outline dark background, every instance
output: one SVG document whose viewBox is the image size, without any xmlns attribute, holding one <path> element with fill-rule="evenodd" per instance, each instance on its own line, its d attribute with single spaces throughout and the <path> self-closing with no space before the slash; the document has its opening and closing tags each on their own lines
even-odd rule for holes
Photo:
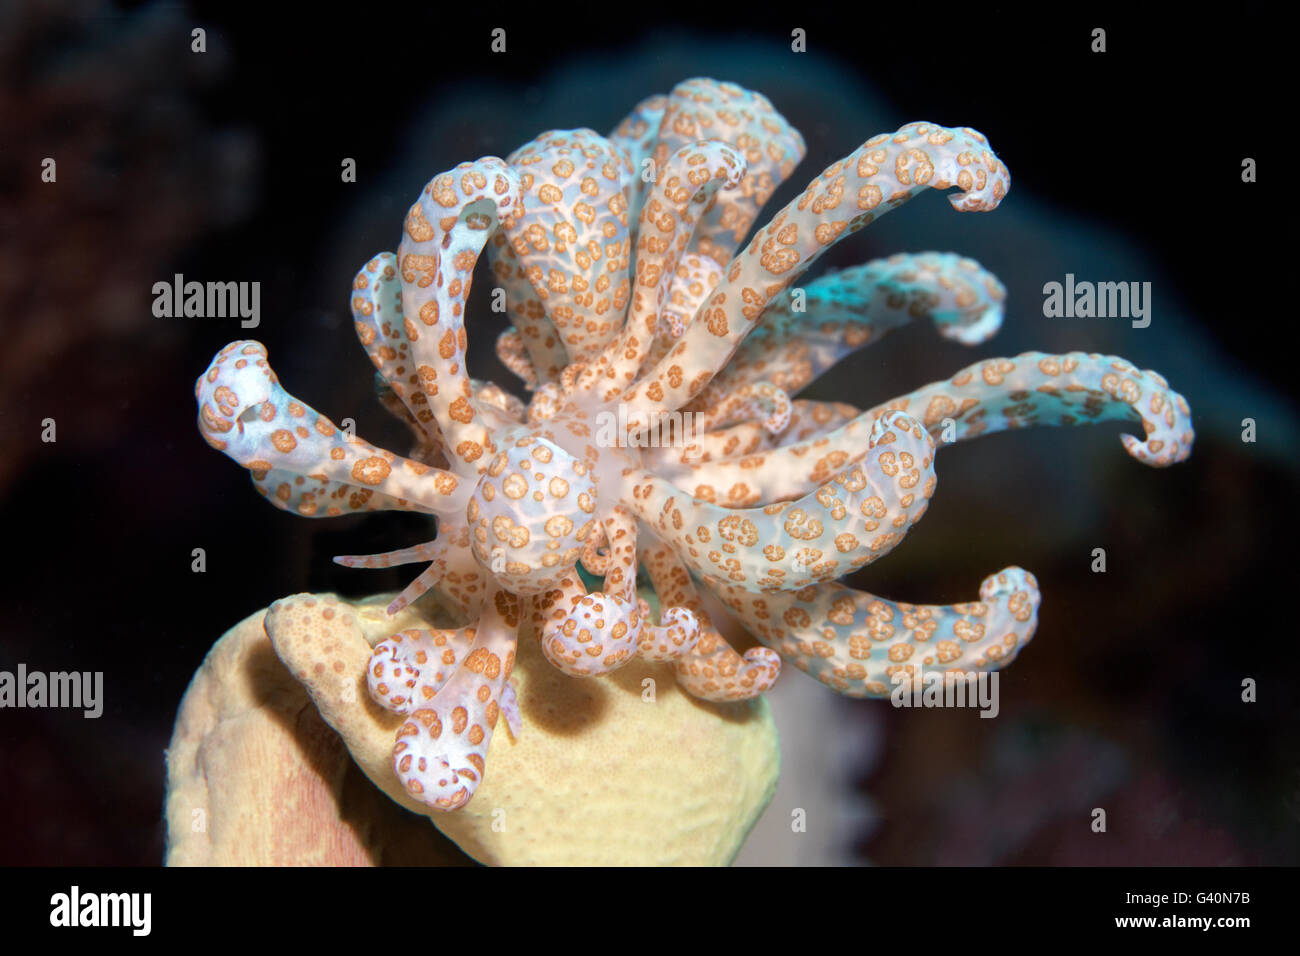
<svg viewBox="0 0 1300 956">
<path fill-rule="evenodd" d="M 548 127 L 612 128 L 639 99 L 701 74 L 763 91 L 806 137 L 809 156 L 773 199 L 770 216 L 819 171 L 872 135 L 918 119 L 979 128 L 1012 171 L 1011 197 L 992 215 L 959 215 L 930 193 L 825 255 L 824 265 L 847 265 L 900 250 L 949 249 L 976 257 L 1009 286 L 1004 331 L 974 351 L 940 341 L 929 327 L 908 328 L 847 361 L 806 393 L 868 407 L 984 358 L 1032 349 L 1106 351 L 1162 372 L 1190 401 L 1199 436 L 1190 462 L 1158 473 L 1126 458 L 1115 426 L 1001 435 L 944 452 L 935 503 L 905 545 L 855 583 L 894 599 L 938 603 L 972 599 L 984 574 L 1015 562 L 1035 572 L 1045 595 L 1036 640 L 1002 677 L 1002 718 L 980 722 L 972 712 L 901 712 L 875 701 L 884 739 L 834 799 L 871 806 L 876 822 L 837 841 L 851 859 L 881 863 L 1300 863 L 1300 790 L 1293 548 L 1297 529 L 1289 250 L 1270 226 L 1290 213 L 1280 194 L 1282 29 L 1247 5 L 1204 22 L 1092 12 L 1081 16 L 993 8 L 955 13 L 779 14 L 746 7 L 731 24 L 648 22 L 401 5 L 350 9 L 29 2 L 0 13 L 0 518 L 8 546 L 0 590 L 0 668 L 104 670 L 106 713 L 96 722 L 58 711 L 0 711 L 0 864 L 156 864 L 162 857 L 163 754 L 180 697 L 209 646 L 229 625 L 288 592 L 332 589 L 351 596 L 403 586 L 406 572 L 345 571 L 330 555 L 388 550 L 422 539 L 422 521 L 396 514 L 311 522 L 270 509 L 237 466 L 204 445 L 194 424 L 193 381 L 228 340 L 259 338 L 288 390 L 381 446 L 405 452 L 403 430 L 373 401 L 370 365 L 352 334 L 346 294 L 355 269 L 395 243 L 404 209 L 427 179 L 462 160 L 507 152 Z M 1154 283 L 1153 326 L 1041 317 L 1041 285 L 1065 276 Z M 262 325 L 245 333 L 235 320 L 153 318 L 151 286 L 177 272 L 191 279 L 260 280 Z M 473 374 L 515 386 L 490 353 L 501 320 L 483 308 L 490 283 L 479 282 L 469 311 Z M 1107 807 L 1112 830 L 1102 838 L 1087 828 L 1091 807 Z M 39 182 L 43 156 L 59 159 L 58 184 Z M 1240 703 L 1242 677 L 1259 681 L 1259 703 Z M 1109 572 L 1090 574 L 1091 549 L 1107 548 Z M 1243 157 L 1259 161 L 1260 183 L 1240 182 Z M 189 53 L 192 27 L 207 29 L 207 54 Z M 507 29 L 507 54 L 489 53 L 489 31 Z M 1108 29 L 1108 52 L 1089 52 L 1092 27 Z M 340 183 L 341 158 L 356 158 L 360 181 Z M 791 28 L 807 29 L 808 53 L 790 52 Z M 44 417 L 57 419 L 57 444 L 39 442 Z M 1243 417 L 1256 418 L 1259 442 L 1240 442 Z M 207 549 L 207 573 L 190 572 L 194 547 Z M 808 696 L 829 692 L 794 673 Z M 840 729 L 852 755 L 856 721 Z"/>
</svg>

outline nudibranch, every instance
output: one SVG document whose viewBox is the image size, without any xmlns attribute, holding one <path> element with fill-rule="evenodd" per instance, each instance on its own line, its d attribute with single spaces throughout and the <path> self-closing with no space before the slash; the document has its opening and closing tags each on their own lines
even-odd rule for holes
<svg viewBox="0 0 1300 956">
<path fill-rule="evenodd" d="M 875 137 L 826 169 L 741 248 L 762 207 L 805 154 L 804 140 L 762 95 L 728 83 L 694 78 L 643 102 L 607 137 L 586 129 L 548 131 L 505 158 L 486 157 L 434 176 L 408 211 L 397 252 L 379 253 L 355 275 L 351 305 L 357 333 L 380 376 L 380 399 L 416 436 L 408 458 L 374 447 L 283 390 L 259 342 L 235 341 L 220 351 L 195 387 L 205 440 L 250 470 L 256 488 L 276 507 L 313 518 L 395 508 L 434 516 L 436 537 L 390 553 L 335 558 L 349 567 L 426 566 L 389 608 L 393 613 L 433 587 L 465 621 L 460 629 L 404 631 L 375 647 L 366 679 L 374 700 L 406 718 L 395 735 L 394 770 L 413 797 L 440 811 L 464 806 L 482 778 L 492 730 L 514 707 L 509 679 L 519 635 L 538 640 L 548 661 L 575 678 L 607 674 L 637 656 L 669 662 L 688 693 L 713 702 L 750 698 L 772 687 L 783 658 L 849 697 L 887 697 L 897 676 L 925 669 L 992 670 L 1008 664 L 1033 636 L 1040 596 L 1033 574 L 1011 566 L 987 576 L 975 601 L 915 606 L 852 589 L 836 581 L 888 554 L 923 515 L 936 488 L 935 453 L 946 444 L 1007 429 L 1118 420 L 1140 423 L 1144 437 L 1121 436 L 1129 455 L 1161 467 L 1187 458 L 1193 442 L 1189 408 L 1161 376 L 1116 357 L 1076 352 L 989 359 L 870 410 L 793 397 L 832 364 L 912 319 L 928 317 L 944 337 L 975 346 L 999 330 L 1005 288 L 975 261 L 949 253 L 902 254 L 796 284 L 827 249 L 928 188 L 947 189 L 957 211 L 992 211 L 1008 192 L 1010 174 L 979 132 L 918 121 Z M 495 344 L 503 364 L 521 379 L 530 401 L 469 376 L 464 312 L 475 268 L 485 252 L 512 326 Z M 709 589 L 763 645 L 740 653 L 718 632 L 699 590 Z M 637 592 L 643 570 L 658 598 L 655 610 Z"/>
</svg>

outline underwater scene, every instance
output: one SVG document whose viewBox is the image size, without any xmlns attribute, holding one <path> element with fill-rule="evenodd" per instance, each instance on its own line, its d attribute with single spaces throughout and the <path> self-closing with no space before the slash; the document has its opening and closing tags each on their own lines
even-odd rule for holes
<svg viewBox="0 0 1300 956">
<path fill-rule="evenodd" d="M 1271 26 L 1245 17 L 1208 38 L 1191 24 L 1010 11 L 891 27 L 884 12 L 754 14 L 728 23 L 536 8 L 329 13 L 312 8 L 29 0 L 0 12 L 0 324 L 0 507 L 11 550 L 0 586 L 0 865 L 88 867 L 232 866 L 1253 867 L 1300 864 L 1300 670 L 1292 617 L 1300 443 L 1283 244 L 1274 238 L 1277 123 L 1267 90 Z"/>
</svg>

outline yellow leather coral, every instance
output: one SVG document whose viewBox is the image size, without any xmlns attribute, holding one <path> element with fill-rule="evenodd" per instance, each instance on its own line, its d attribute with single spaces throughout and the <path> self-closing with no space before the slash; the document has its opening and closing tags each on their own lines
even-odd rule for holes
<svg viewBox="0 0 1300 956">
<path fill-rule="evenodd" d="M 780 768 L 776 733 L 764 699 L 717 704 L 696 701 L 675 685 L 671 665 L 637 660 L 604 681 L 588 681 L 565 675 L 546 662 L 535 639 L 523 640 L 511 679 L 519 705 L 519 734 L 495 733 L 489 751 L 491 766 L 471 803 L 452 813 L 439 812 L 408 795 L 392 768 L 393 733 L 403 719 L 374 703 L 366 689 L 366 668 L 374 648 L 394 629 L 430 629 L 447 622 L 423 616 L 438 606 L 427 599 L 389 619 L 385 608 L 392 596 L 352 603 L 330 594 L 288 597 L 240 623 L 214 647 L 182 705 L 168 759 L 168 864 L 366 863 L 454 864 L 455 852 L 413 829 L 409 818 L 357 791 L 351 823 L 341 818 L 338 755 L 318 773 L 328 743 L 294 734 L 294 725 L 309 724 L 316 711 L 339 735 L 355 763 L 393 801 L 432 818 L 434 825 L 475 859 L 488 864 L 728 864 L 772 795 Z M 206 832 L 194 831 L 195 810 L 207 816 Z M 302 687 L 315 707 L 304 716 Z"/>
</svg>

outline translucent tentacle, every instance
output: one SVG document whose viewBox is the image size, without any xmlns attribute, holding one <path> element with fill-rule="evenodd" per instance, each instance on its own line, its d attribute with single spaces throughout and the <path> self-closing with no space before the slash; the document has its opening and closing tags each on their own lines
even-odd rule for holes
<svg viewBox="0 0 1300 956">
<path fill-rule="evenodd" d="M 333 557 L 334 562 L 347 567 L 378 569 L 414 563 L 424 563 L 428 565 L 390 604 L 386 611 L 392 616 L 433 588 L 440 586 L 447 600 L 467 618 L 475 615 L 485 592 L 485 579 L 468 549 L 468 530 L 464 524 L 444 523 L 437 538 L 412 547 L 371 555 L 346 555 Z"/>
<path fill-rule="evenodd" d="M 497 227 L 507 228 L 522 212 L 522 187 L 516 174 L 500 159 L 488 157 L 466 164 L 432 178 L 408 212 L 397 256 L 401 280 L 405 335 L 409 341 L 414 372 L 443 435 L 453 469 L 464 475 L 476 475 L 479 461 L 495 448 L 473 393 L 465 363 L 466 339 L 463 316 L 476 262 Z"/>
<path fill-rule="evenodd" d="M 790 422 L 780 434 L 773 434 L 761 423 L 745 423 L 693 436 L 689 446 L 648 448 L 643 451 L 644 461 L 648 469 L 692 491 L 698 485 L 702 475 L 701 466 L 712 462 L 729 461 L 743 462 L 764 451 L 800 442 L 831 431 L 861 414 L 858 409 L 846 404 L 795 399 L 791 405 Z M 713 500 L 707 493 L 696 493 L 697 497 Z"/>
<path fill-rule="evenodd" d="M 333 558 L 333 562 L 347 567 L 356 568 L 381 569 L 413 563 L 429 563 L 445 551 L 446 543 L 444 539 L 440 538 L 407 548 L 369 555 L 340 555 Z"/>
<path fill-rule="evenodd" d="M 886 333 L 916 319 L 930 318 L 941 336 L 970 346 L 986 341 L 1001 327 L 1006 293 L 999 280 L 973 260 L 951 253 L 900 254 L 827 275 L 797 289 L 786 289 L 768 305 L 758 326 L 747 336 L 729 362 L 687 408 L 707 408 L 720 396 L 751 382 L 768 381 L 793 395 L 849 354 L 879 341 Z"/>
<path fill-rule="evenodd" d="M 529 357 L 529 363 L 539 383 L 557 381 L 568 361 L 568 356 L 557 332 L 530 281 L 524 267 L 505 234 L 498 230 L 486 248 L 494 280 L 505 294 L 506 312 L 519 337 L 519 341 Z"/>
<path fill-rule="evenodd" d="M 698 313 L 679 343 L 623 397 L 627 401 L 645 404 L 645 417 L 678 407 L 700 393 L 711 378 L 720 371 L 746 334 L 758 323 L 767 305 L 833 244 L 926 189 L 958 186 L 962 192 L 949 200 L 960 211 L 995 209 L 1009 187 L 1009 174 L 981 134 L 969 129 L 949 129 L 928 123 L 912 123 L 894 133 L 874 137 L 849 156 L 831 165 L 769 223 L 731 263 L 727 276 Z"/>
<path fill-rule="evenodd" d="M 604 528 L 600 526 L 588 539 L 580 558 L 583 568 L 591 574 L 602 577 L 606 574 L 609 566 L 609 556 L 608 543 Z"/>
<path fill-rule="evenodd" d="M 701 216 L 691 241 L 691 248 L 725 266 L 748 233 L 757 216 L 778 186 L 792 173 L 807 151 L 802 137 L 761 93 L 748 90 L 735 84 L 699 77 L 680 82 L 668 96 L 652 158 L 662 165 L 674 151 L 696 140 L 717 139 L 736 149 L 745 158 L 746 170 L 736 189 L 717 193 Z"/>
<path fill-rule="evenodd" d="M 407 511 L 431 514 L 438 513 L 434 508 L 348 483 L 304 476 L 292 470 L 274 468 L 267 471 L 254 470 L 252 476 L 254 488 L 276 508 L 305 517 L 314 518 L 333 517 L 364 512 L 383 511 Z"/>
<path fill-rule="evenodd" d="M 768 382 L 756 382 L 741 386 L 717 396 L 717 401 L 698 410 L 690 410 L 692 426 L 703 433 L 737 423 L 755 421 L 760 422 L 765 430 L 774 435 L 779 435 L 787 429 L 793 412 L 792 403 L 785 390 Z"/>
<path fill-rule="evenodd" d="M 338 507 L 338 513 L 365 509 L 377 499 L 376 507 L 454 515 L 459 509 L 461 481 L 453 474 L 377 448 L 359 438 L 351 438 L 326 417 L 285 391 L 268 363 L 266 348 L 260 342 L 245 340 L 227 344 L 196 383 L 200 430 L 207 443 L 249 469 L 273 503 L 292 506 L 300 513 L 331 514 L 330 507 Z M 289 496 L 283 499 L 278 492 L 288 483 Z M 316 509 L 304 511 L 305 500 Z"/>
<path fill-rule="evenodd" d="M 404 423 L 410 430 L 414 443 L 408 454 L 412 459 L 444 469 L 448 464 L 440 433 L 437 437 L 431 437 L 428 430 L 418 421 L 405 403 L 398 396 L 380 374 L 375 374 L 376 395 L 381 405 L 392 415 Z"/>
<path fill-rule="evenodd" d="M 716 141 L 702 141 L 682 146 L 657 167 L 659 175 L 642 208 L 637 233 L 634 281 L 630 308 L 622 331 L 578 378 L 577 389 L 596 392 L 602 400 L 610 401 L 631 383 L 659 331 L 659 318 L 670 291 L 676 265 L 684 252 L 703 209 L 719 189 L 735 187 L 745 172 L 744 159 L 731 147 Z"/>
<path fill-rule="evenodd" d="M 473 626 L 456 629 L 409 629 L 398 633 L 374 646 L 367 674 L 367 685 L 372 698 L 394 713 L 407 716 L 415 709 L 433 699 L 446 684 L 470 652 L 475 640 L 476 630 Z"/>
<path fill-rule="evenodd" d="M 669 351 L 683 333 L 687 325 L 705 299 L 721 279 L 724 269 L 710 257 L 694 253 L 687 253 L 679 262 L 674 272 L 666 302 L 661 313 L 658 333 L 645 360 L 653 364 Z"/>
<path fill-rule="evenodd" d="M 662 610 L 659 624 L 650 623 L 650 609 L 648 603 L 641 599 L 640 604 L 643 626 L 637 650 L 638 657 L 658 662 L 675 661 L 691 653 L 695 648 L 701 636 L 701 629 L 698 619 L 692 611 L 682 607 L 670 607 Z"/>
<path fill-rule="evenodd" d="M 496 354 L 500 362 L 521 380 L 529 391 L 536 389 L 540 383 L 536 369 L 529 355 L 523 338 L 518 329 L 510 329 L 503 332 L 496 341 L 495 348 Z"/>
<path fill-rule="evenodd" d="M 691 569 L 705 580 L 716 580 L 758 591 L 792 590 L 814 582 L 834 579 L 872 562 L 892 550 L 925 511 L 935 487 L 933 441 L 914 419 L 894 411 L 873 423 L 867 455 L 814 492 L 797 500 L 744 509 L 731 509 L 689 498 L 677 487 L 644 472 L 636 479 L 631 503 L 659 537 L 676 548 Z"/>
<path fill-rule="evenodd" d="M 602 675 L 623 666 L 636 656 L 644 621 L 636 592 L 636 524 L 628 510 L 618 506 L 603 522 L 609 549 L 603 590 L 584 594 L 585 589 L 571 580 L 540 598 L 544 620 L 541 632 L 541 647 L 547 659 L 564 673 L 577 677 Z"/>
<path fill-rule="evenodd" d="M 661 93 L 642 100 L 608 137 L 611 143 L 623 150 L 627 157 L 633 174 L 625 186 L 628 197 L 628 213 L 630 222 L 637 222 L 645 197 L 654 182 L 655 176 L 642 173 L 647 167 L 644 162 L 651 157 L 658 137 L 662 117 L 667 104 L 667 97 Z"/>
<path fill-rule="evenodd" d="M 526 413 L 526 407 L 521 400 L 494 383 L 471 379 L 472 392 L 475 399 L 494 429 L 502 429 L 523 423 Z"/>
<path fill-rule="evenodd" d="M 427 441 L 440 450 L 444 448 L 443 434 L 418 377 L 411 352 L 411 343 L 419 338 L 419 332 L 403 313 L 402 284 L 397 271 L 397 258 L 393 253 L 383 252 L 371 259 L 354 277 L 351 305 L 355 331 L 378 373 L 422 431 Z"/>
<path fill-rule="evenodd" d="M 462 632 L 473 642 L 462 658 L 457 652 L 462 648 L 436 647 L 436 639 L 422 641 L 384 642 L 376 647 L 371 666 L 371 681 L 377 667 L 402 688 L 396 695 L 410 700 L 395 704 L 377 683 L 371 693 L 379 703 L 410 718 L 395 733 L 394 768 L 405 789 L 416 799 L 438 810 L 455 810 L 468 802 L 483 779 L 487 751 L 500 713 L 500 701 L 514 663 L 519 612 L 518 600 L 507 592 L 497 590 L 485 604 L 484 613 L 475 626 Z M 404 686 L 412 679 L 415 687 Z"/>
<path fill-rule="evenodd" d="M 512 153 L 508 160 L 524 186 L 524 213 L 504 231 L 519 263 L 565 348 L 569 362 L 593 359 L 619 330 L 629 296 L 628 265 L 631 246 L 625 187 L 633 172 L 625 152 L 590 129 L 549 131 Z"/>
<path fill-rule="evenodd" d="M 868 414 L 872 418 L 900 409 L 909 411 L 940 440 L 939 445 L 1005 430 L 1040 425 L 1071 425 L 1113 420 L 1140 422 L 1145 435 L 1144 441 L 1127 434 L 1120 436 L 1128 455 L 1152 467 L 1163 467 L 1188 458 L 1195 438 L 1187 402 L 1159 373 L 1149 370 L 1141 371 L 1123 358 L 1078 352 L 1061 355 L 1027 352 L 1013 358 L 991 358 L 962 370 L 950 380 L 934 383 L 872 409 Z M 945 420 L 954 424 L 945 437 Z"/>
<path fill-rule="evenodd" d="M 662 605 L 676 607 L 692 613 L 698 627 L 697 639 L 689 651 L 674 662 L 678 683 L 693 696 L 718 702 L 754 698 L 770 689 L 780 672 L 780 658 L 775 652 L 765 647 L 748 649 L 742 657 L 714 627 L 685 566 L 671 547 L 659 541 L 653 541 L 641 548 L 641 558 Z"/>
<path fill-rule="evenodd" d="M 991 671 L 1008 665 L 1034 635 L 1040 593 L 1033 575 L 1017 567 L 1008 567 L 982 581 L 979 601 L 949 605 L 915 605 L 891 601 L 829 582 L 775 595 L 758 595 L 723 583 L 714 587 L 721 599 L 760 640 L 821 681 L 850 697 L 885 697 L 893 691 L 895 675 L 906 674 L 915 679 L 923 669 Z"/>
<path fill-rule="evenodd" d="M 446 546 L 429 566 L 389 607 L 388 612 L 392 615 L 433 586 L 445 604 L 457 611 L 461 619 L 469 621 L 477 618 L 487 595 L 494 585 L 493 577 L 479 565 L 469 545 L 469 527 L 463 523 L 453 524 L 444 521 L 439 528 L 439 538 Z"/>
</svg>

